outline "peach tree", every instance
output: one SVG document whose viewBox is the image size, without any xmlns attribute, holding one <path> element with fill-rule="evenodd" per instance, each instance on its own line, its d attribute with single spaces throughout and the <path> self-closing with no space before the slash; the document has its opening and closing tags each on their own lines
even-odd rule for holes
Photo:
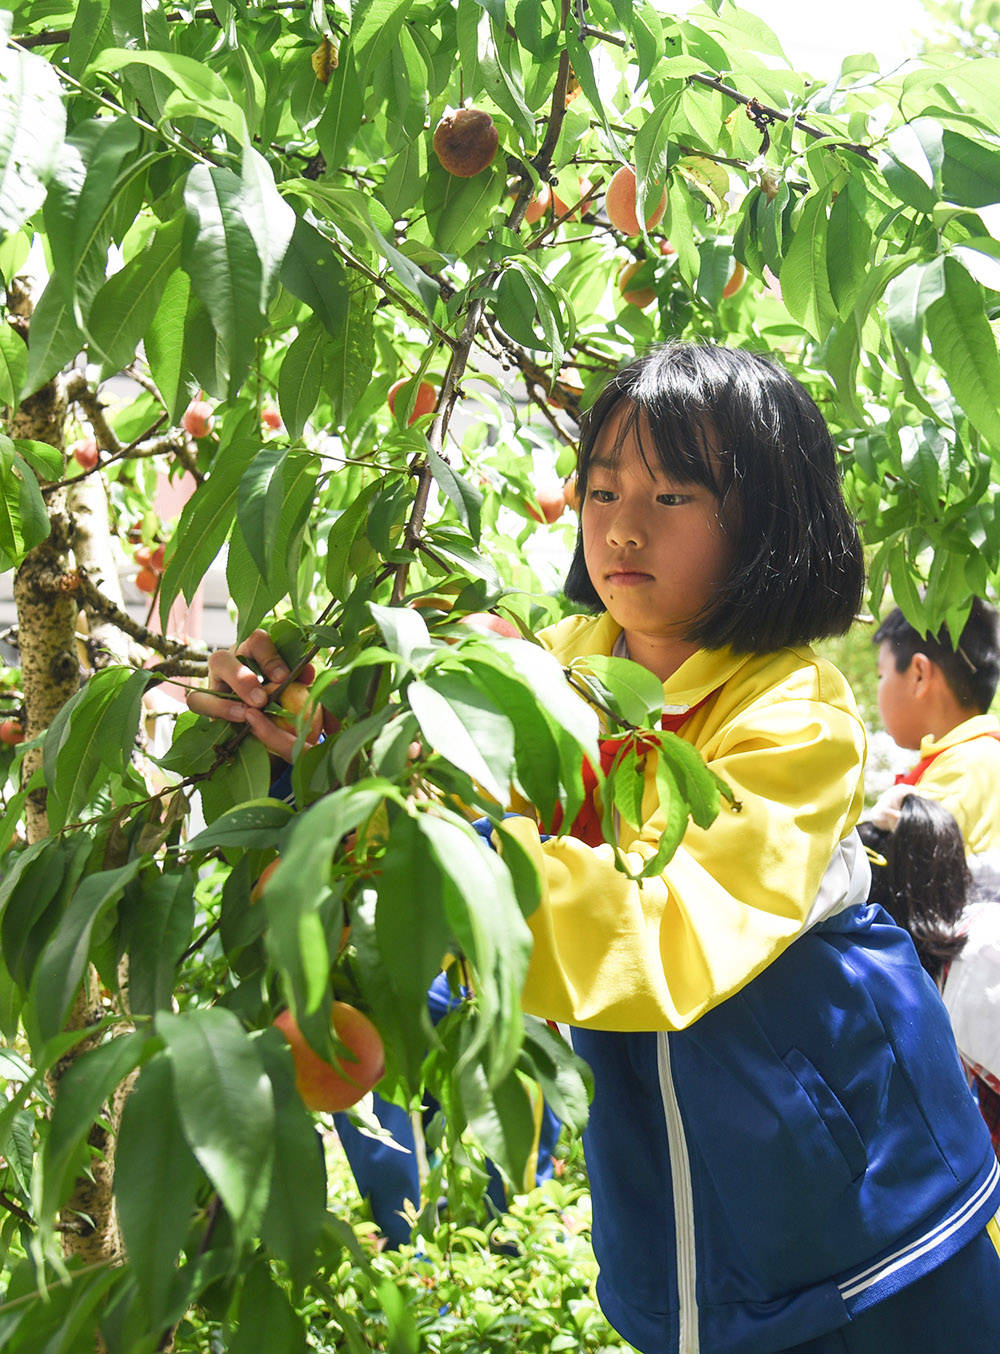
<svg viewBox="0 0 1000 1354">
<path fill-rule="evenodd" d="M 272 1022 L 287 1006 L 317 1053 L 332 1058 L 331 1002 L 346 1001 L 371 1015 L 387 1047 L 381 1093 L 412 1109 L 430 1089 L 446 1111 L 427 1193 L 472 1178 L 483 1150 L 516 1182 L 530 1153 L 534 1086 L 574 1130 L 586 1119 L 587 1073 L 553 1032 L 518 1009 L 539 880 L 513 843 L 496 855 L 469 825 L 478 814 L 498 822 L 512 796 L 571 823 L 600 728 L 648 729 L 663 693 L 633 666 L 613 660 L 565 673 L 531 638 L 565 611 L 558 572 L 576 535 L 571 474 L 580 417 L 610 372 L 650 342 L 676 337 L 775 351 L 809 387 L 830 421 L 870 552 L 872 608 L 888 589 L 917 624 L 957 623 L 1000 570 L 997 304 L 1000 287 L 1000 62 L 951 52 L 886 76 L 863 54 L 822 83 L 788 67 L 777 34 L 728 0 L 671 13 L 635 0 L 358 0 L 355 4 L 13 0 L 0 15 L 0 562 L 17 606 L 0 693 L 4 809 L 0 866 L 0 1228 L 7 1260 L 0 1332 L 8 1349 L 170 1349 L 188 1312 L 212 1312 L 229 1349 L 303 1350 L 318 1306 L 338 1348 L 366 1347 L 335 1275 L 352 1230 L 328 1211 L 319 1126 L 295 1094 L 289 1048 Z M 170 621 L 213 571 L 225 570 L 234 643 L 265 626 L 298 676 L 311 665 L 326 736 L 298 738 L 285 796 L 264 748 L 228 723 L 198 717 L 158 693 L 205 681 L 206 647 Z M 657 753 L 671 830 L 652 869 L 670 857 L 690 816 L 707 825 L 721 791 L 683 742 L 665 734 Z M 605 816 L 637 814 L 635 758 L 624 757 L 604 784 Z M 434 1030 L 424 995 L 447 955 L 461 1002 Z M 131 572 L 150 598 L 142 617 L 127 607 L 120 579 Z M 162 509 L 162 485 L 186 486 L 176 513 Z M 265 891 L 252 898 L 256 878 L 278 859 Z"/>
</svg>

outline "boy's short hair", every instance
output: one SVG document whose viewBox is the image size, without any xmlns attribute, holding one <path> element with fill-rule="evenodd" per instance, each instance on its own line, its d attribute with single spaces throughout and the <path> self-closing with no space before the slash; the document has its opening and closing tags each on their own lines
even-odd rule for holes
<svg viewBox="0 0 1000 1354">
<path fill-rule="evenodd" d="M 939 667 L 951 692 L 961 707 L 985 713 L 991 705 L 1000 677 L 1000 648 L 997 631 L 997 611 L 980 598 L 974 598 L 969 616 L 956 645 L 952 643 L 947 623 L 936 634 L 924 636 L 908 622 L 899 608 L 895 608 L 881 623 L 873 638 L 874 645 L 888 644 L 897 672 L 907 671 L 915 653 L 922 653 Z"/>
<path fill-rule="evenodd" d="M 729 645 L 740 652 L 766 652 L 845 632 L 857 614 L 864 586 L 864 561 L 856 525 L 844 503 L 833 441 L 821 413 L 802 385 L 774 360 L 746 351 L 704 344 L 667 343 L 633 360 L 612 378 L 584 419 L 577 468 L 577 485 L 581 503 L 586 501 L 588 471 L 597 438 L 610 417 L 623 407 L 632 411 L 620 424 L 618 450 L 623 436 L 633 430 L 650 469 L 660 466 L 676 481 L 705 485 L 721 499 L 721 511 L 734 523 L 734 558 L 729 574 L 702 612 L 694 617 L 686 638 L 711 649 Z M 595 611 L 605 609 L 586 570 L 581 527 L 565 585 L 566 597 Z"/>
</svg>

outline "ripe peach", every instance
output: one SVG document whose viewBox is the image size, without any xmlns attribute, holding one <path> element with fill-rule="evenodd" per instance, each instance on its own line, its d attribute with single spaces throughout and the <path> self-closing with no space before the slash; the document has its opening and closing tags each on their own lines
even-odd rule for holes
<svg viewBox="0 0 1000 1354">
<path fill-rule="evenodd" d="M 437 400 L 437 393 L 434 387 L 425 381 L 420 381 L 417 390 L 413 410 L 408 420 L 408 425 L 412 424 L 420 417 L 433 411 Z M 407 382 L 413 378 L 405 377 L 396 382 L 391 386 L 387 395 L 387 402 L 390 410 L 394 415 L 396 401 L 398 393 Z"/>
<path fill-rule="evenodd" d="M 165 548 L 162 544 L 156 546 L 152 551 L 149 563 L 151 568 L 158 573 L 162 573 L 165 566 Z"/>
<path fill-rule="evenodd" d="M 298 719 L 301 713 L 307 724 L 307 741 L 315 743 L 319 738 L 323 727 L 323 717 L 322 706 L 313 698 L 309 687 L 300 682 L 292 681 L 279 696 L 278 703 L 291 715 L 290 720 L 280 716 L 273 716 L 274 723 L 283 729 L 292 733 L 298 733 Z M 264 683 L 264 690 L 269 693 L 275 689 L 278 683 Z"/>
<path fill-rule="evenodd" d="M 572 511 L 579 512 L 580 508 L 580 502 L 576 474 L 574 471 L 565 481 L 563 485 L 563 498 L 566 506 L 570 508 Z"/>
<path fill-rule="evenodd" d="M 479 631 L 492 632 L 504 637 L 521 638 L 521 633 L 513 623 L 491 612 L 474 612 L 461 617 L 461 623 Z"/>
<path fill-rule="evenodd" d="M 745 280 L 746 272 L 744 265 L 737 260 L 734 264 L 733 269 L 727 282 L 723 289 L 722 294 L 723 299 L 727 299 L 734 295 L 740 288 Z"/>
<path fill-rule="evenodd" d="M 186 431 L 193 437 L 197 439 L 203 438 L 211 432 L 214 421 L 212 407 L 207 401 L 197 400 L 190 403 L 182 417 L 182 423 Z"/>
<path fill-rule="evenodd" d="M 543 183 L 536 197 L 529 202 L 524 218 L 525 223 L 533 224 L 549 211 L 551 207 L 557 220 L 573 220 L 579 218 L 580 212 L 578 208 L 571 208 L 559 196 L 549 184 Z M 581 179 L 580 188 L 581 199 L 590 191 L 590 184 L 586 181 Z"/>
<path fill-rule="evenodd" d="M 276 857 L 265 866 L 253 885 L 250 896 L 250 902 L 255 903 L 262 897 L 268 880 L 277 868 L 280 862 L 280 857 Z"/>
<path fill-rule="evenodd" d="M 72 455 L 82 469 L 90 471 L 97 466 L 99 458 L 99 449 L 96 440 L 92 438 L 80 440 L 73 444 Z"/>
<path fill-rule="evenodd" d="M 147 566 L 140 568 L 136 575 L 135 584 L 139 590 L 148 594 L 153 594 L 157 589 L 159 582 L 159 577 L 153 569 Z"/>
<path fill-rule="evenodd" d="M 10 746 L 15 746 L 24 740 L 24 727 L 19 720 L 9 718 L 0 721 L 0 742 Z"/>
<path fill-rule="evenodd" d="M 555 522 L 562 513 L 565 507 L 565 503 L 561 489 L 541 489 L 536 491 L 535 496 L 538 506 L 541 510 L 540 514 L 531 503 L 527 503 L 527 512 L 535 521 L 551 524 Z"/>
<path fill-rule="evenodd" d="M 264 426 L 269 429 L 275 430 L 279 429 L 284 425 L 279 411 L 270 405 L 264 405 L 261 411 L 261 421 Z"/>
<path fill-rule="evenodd" d="M 472 177 L 484 170 L 492 161 L 498 148 L 498 132 L 491 116 L 483 110 L 475 108 L 463 108 L 446 112 L 438 124 L 433 135 L 433 147 L 443 168 L 450 174 L 465 178 Z"/>
<path fill-rule="evenodd" d="M 628 284 L 632 278 L 644 268 L 645 260 L 634 260 L 623 264 L 619 271 L 618 278 L 618 287 L 625 301 L 640 308 L 645 308 L 656 300 L 657 293 L 654 287 L 642 287 L 630 289 Z"/>
<path fill-rule="evenodd" d="M 307 1043 L 291 1011 L 285 1010 L 274 1020 L 291 1047 L 297 1091 L 307 1108 L 314 1111 L 337 1112 L 354 1104 L 376 1085 L 385 1073 L 383 1042 L 375 1026 L 366 1016 L 348 1003 L 335 1000 L 331 1010 L 331 1024 L 336 1038 L 353 1056 L 330 1063 L 319 1057 Z"/>
<path fill-rule="evenodd" d="M 133 553 L 133 560 L 141 568 L 149 567 L 152 559 L 152 549 L 150 546 L 140 545 Z"/>
<path fill-rule="evenodd" d="M 605 209 L 612 226 L 624 235 L 633 236 L 641 233 L 636 210 L 636 177 L 634 169 L 629 166 L 623 166 L 612 176 L 606 192 Z M 647 206 L 646 229 L 651 229 L 660 221 L 666 208 L 666 190 L 662 189 L 657 203 L 651 208 Z"/>
</svg>

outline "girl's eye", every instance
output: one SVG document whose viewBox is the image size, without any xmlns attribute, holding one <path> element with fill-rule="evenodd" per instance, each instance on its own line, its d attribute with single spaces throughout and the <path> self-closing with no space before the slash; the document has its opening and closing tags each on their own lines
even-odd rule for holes
<svg viewBox="0 0 1000 1354">
<path fill-rule="evenodd" d="M 598 503 L 610 503 L 615 497 L 614 493 L 610 490 L 594 488 L 590 492 L 591 499 Z"/>
<path fill-rule="evenodd" d="M 666 506 L 678 506 L 688 501 L 688 496 L 677 492 L 669 492 L 657 495 L 657 502 Z"/>
</svg>

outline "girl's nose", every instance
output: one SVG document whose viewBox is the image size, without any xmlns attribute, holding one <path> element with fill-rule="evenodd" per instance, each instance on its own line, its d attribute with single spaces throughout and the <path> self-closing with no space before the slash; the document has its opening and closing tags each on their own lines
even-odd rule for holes
<svg viewBox="0 0 1000 1354">
<path fill-rule="evenodd" d="M 608 541 L 610 545 L 618 547 L 642 545 L 643 535 L 641 524 L 635 514 L 622 509 L 613 518 L 608 525 Z"/>
</svg>

